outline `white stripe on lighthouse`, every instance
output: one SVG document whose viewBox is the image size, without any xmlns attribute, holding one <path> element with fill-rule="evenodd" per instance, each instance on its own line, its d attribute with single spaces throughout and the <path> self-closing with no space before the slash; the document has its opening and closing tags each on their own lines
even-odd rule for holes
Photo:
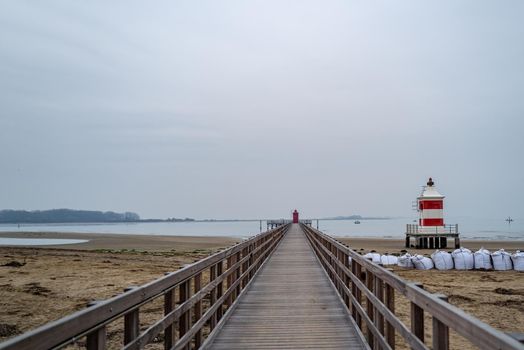
<svg viewBox="0 0 524 350">
<path fill-rule="evenodd" d="M 443 209 L 426 209 L 421 211 L 421 218 L 425 219 L 426 218 L 443 218 Z"/>
</svg>

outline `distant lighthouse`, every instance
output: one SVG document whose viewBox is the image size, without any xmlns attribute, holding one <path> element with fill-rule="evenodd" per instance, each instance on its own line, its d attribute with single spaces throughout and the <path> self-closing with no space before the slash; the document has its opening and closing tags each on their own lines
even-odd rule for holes
<svg viewBox="0 0 524 350">
<path fill-rule="evenodd" d="M 415 237 L 415 248 L 447 248 L 447 238 L 454 238 L 457 249 L 460 245 L 458 229 L 458 225 L 445 225 L 443 212 L 444 208 L 444 200 L 445 196 L 438 192 L 435 186 L 434 180 L 430 177 L 426 185 L 417 199 L 417 209 L 419 213 L 419 218 L 418 225 L 408 224 L 406 230 L 406 247 L 410 247 L 410 238 Z"/>
<path fill-rule="evenodd" d="M 438 192 L 431 177 L 430 177 L 426 186 L 424 186 L 421 194 L 417 199 L 417 205 L 419 213 L 419 232 L 425 232 L 432 233 L 440 228 L 444 228 L 443 208 L 444 196 Z"/>
<path fill-rule="evenodd" d="M 293 212 L 292 219 L 293 219 L 292 221 L 293 223 L 298 224 L 299 222 L 299 214 L 297 210 L 295 209 Z"/>
</svg>

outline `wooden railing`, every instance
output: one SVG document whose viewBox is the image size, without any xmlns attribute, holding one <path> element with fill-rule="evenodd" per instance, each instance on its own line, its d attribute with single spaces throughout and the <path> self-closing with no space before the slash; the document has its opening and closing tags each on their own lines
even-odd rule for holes
<svg viewBox="0 0 524 350">
<path fill-rule="evenodd" d="M 108 348 L 108 327 L 123 318 L 122 344 L 111 344 L 111 348 L 122 347 L 127 350 L 134 349 L 142 349 L 163 335 L 164 349 L 182 349 L 199 348 L 203 343 L 206 334 L 212 331 L 219 323 L 223 315 L 233 304 L 277 245 L 290 226 L 286 225 L 257 235 L 245 241 L 140 287 L 129 288 L 122 294 L 107 300 L 92 304 L 92 306 L 0 344 L 0 350 L 49 349 L 63 348 L 69 344 L 82 345 L 89 350 L 99 350 Z M 155 301 L 163 302 L 163 317 L 144 329 L 140 329 L 140 308 Z"/>
<path fill-rule="evenodd" d="M 446 296 L 439 294 L 433 294 L 423 289 L 421 284 L 408 282 L 386 269 L 364 258 L 354 251 L 326 234 L 307 226 L 301 225 L 318 258 L 358 326 L 365 335 L 368 343 L 372 349 L 395 349 L 396 336 L 400 335 L 408 346 L 413 349 L 449 349 L 450 343 L 449 330 L 451 329 L 479 348 L 488 350 L 499 349 L 524 349 L 524 345 L 511 337 L 491 327 L 447 302 Z M 409 327 L 395 312 L 395 295 L 407 299 L 410 304 L 410 318 Z M 425 344 L 424 327 L 425 312 L 432 318 L 431 336 L 431 347 Z"/>
</svg>

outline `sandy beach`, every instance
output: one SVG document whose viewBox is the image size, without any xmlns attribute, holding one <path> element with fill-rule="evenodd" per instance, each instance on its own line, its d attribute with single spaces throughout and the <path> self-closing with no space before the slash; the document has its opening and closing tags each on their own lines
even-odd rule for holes
<svg viewBox="0 0 524 350">
<path fill-rule="evenodd" d="M 143 284 L 160 277 L 166 272 L 172 271 L 237 242 L 235 238 L 221 237 L 198 237 L 56 233 L 1 233 L 0 237 L 88 239 L 88 243 L 56 246 L 34 247 L 0 247 L 0 341 L 84 308 L 89 301 L 104 299 L 122 292 L 125 287 Z M 443 293 L 449 296 L 449 301 L 494 327 L 505 332 L 524 332 L 524 273 L 512 271 L 497 272 L 473 271 L 428 271 L 406 270 L 395 268 L 395 272 L 409 280 L 422 282 L 427 290 Z M 382 239 L 344 238 L 340 240 L 360 252 L 375 250 L 379 252 L 398 253 L 404 249 L 402 240 Z M 494 250 L 502 247 L 510 251 L 524 247 L 524 242 L 498 241 L 464 241 L 463 245 L 472 249 L 482 246 Z M 143 311 L 144 320 L 153 319 L 160 309 L 152 307 Z M 408 317 L 409 305 L 403 305 L 400 297 L 398 303 L 398 312 L 401 317 Z M 431 250 L 418 251 L 428 255 Z"/>
</svg>

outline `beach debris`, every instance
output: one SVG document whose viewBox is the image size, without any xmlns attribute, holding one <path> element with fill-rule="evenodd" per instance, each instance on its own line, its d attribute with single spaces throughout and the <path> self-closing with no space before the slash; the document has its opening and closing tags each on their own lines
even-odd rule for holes
<svg viewBox="0 0 524 350">
<path fill-rule="evenodd" d="M 450 253 L 444 251 L 438 250 L 437 250 L 430 256 L 433 261 L 435 268 L 439 270 L 450 270 L 454 268 L 454 264 L 453 259 Z"/>
<path fill-rule="evenodd" d="M 408 253 L 406 253 L 398 258 L 398 266 L 404 268 L 414 268 L 414 266 L 412 260 L 411 261 L 412 256 Z"/>
<path fill-rule="evenodd" d="M 18 268 L 23 266 L 27 264 L 26 263 L 25 261 L 22 263 L 18 261 L 14 260 L 12 261 L 11 261 L 2 265 L 3 266 L 9 267 L 13 267 Z"/>
<path fill-rule="evenodd" d="M 453 258 L 455 267 L 455 269 L 460 270 L 470 270 L 474 268 L 474 258 L 472 253 L 471 250 L 470 250 L 466 248 L 462 247 L 461 248 L 454 250 L 451 254 Z"/>
<path fill-rule="evenodd" d="M 519 251 L 515 251 L 517 252 L 511 256 L 513 262 L 514 270 L 519 271 L 524 271 L 524 252 Z"/>
<path fill-rule="evenodd" d="M 381 264 L 385 266 L 390 265 L 397 265 L 398 263 L 398 257 L 393 255 L 385 254 L 386 255 L 382 255 L 380 259 L 381 260 Z"/>
<path fill-rule="evenodd" d="M 49 289 L 45 287 L 41 286 L 39 282 L 30 282 L 32 283 L 25 284 L 25 289 L 22 291 L 35 295 L 44 296 L 48 296 L 52 291 Z"/>
<path fill-rule="evenodd" d="M 7 337 L 15 335 L 22 333 L 21 332 L 16 325 L 4 323 L 0 323 L 0 337 Z"/>
<path fill-rule="evenodd" d="M 494 269 L 498 271 L 512 270 L 513 268 L 511 258 L 511 254 L 505 251 L 503 250 L 505 249 L 500 249 L 500 250 L 493 253 L 491 255 L 492 260 Z"/>
<path fill-rule="evenodd" d="M 432 259 L 428 257 L 426 257 L 422 255 L 416 255 L 411 258 L 411 260 L 415 268 L 418 270 L 429 270 L 434 268 L 434 264 Z"/>
<path fill-rule="evenodd" d="M 493 268 L 493 266 L 491 260 L 491 252 L 483 247 L 482 247 L 472 255 L 474 255 L 474 265 L 475 269 L 483 269 L 488 270 Z"/>
</svg>

